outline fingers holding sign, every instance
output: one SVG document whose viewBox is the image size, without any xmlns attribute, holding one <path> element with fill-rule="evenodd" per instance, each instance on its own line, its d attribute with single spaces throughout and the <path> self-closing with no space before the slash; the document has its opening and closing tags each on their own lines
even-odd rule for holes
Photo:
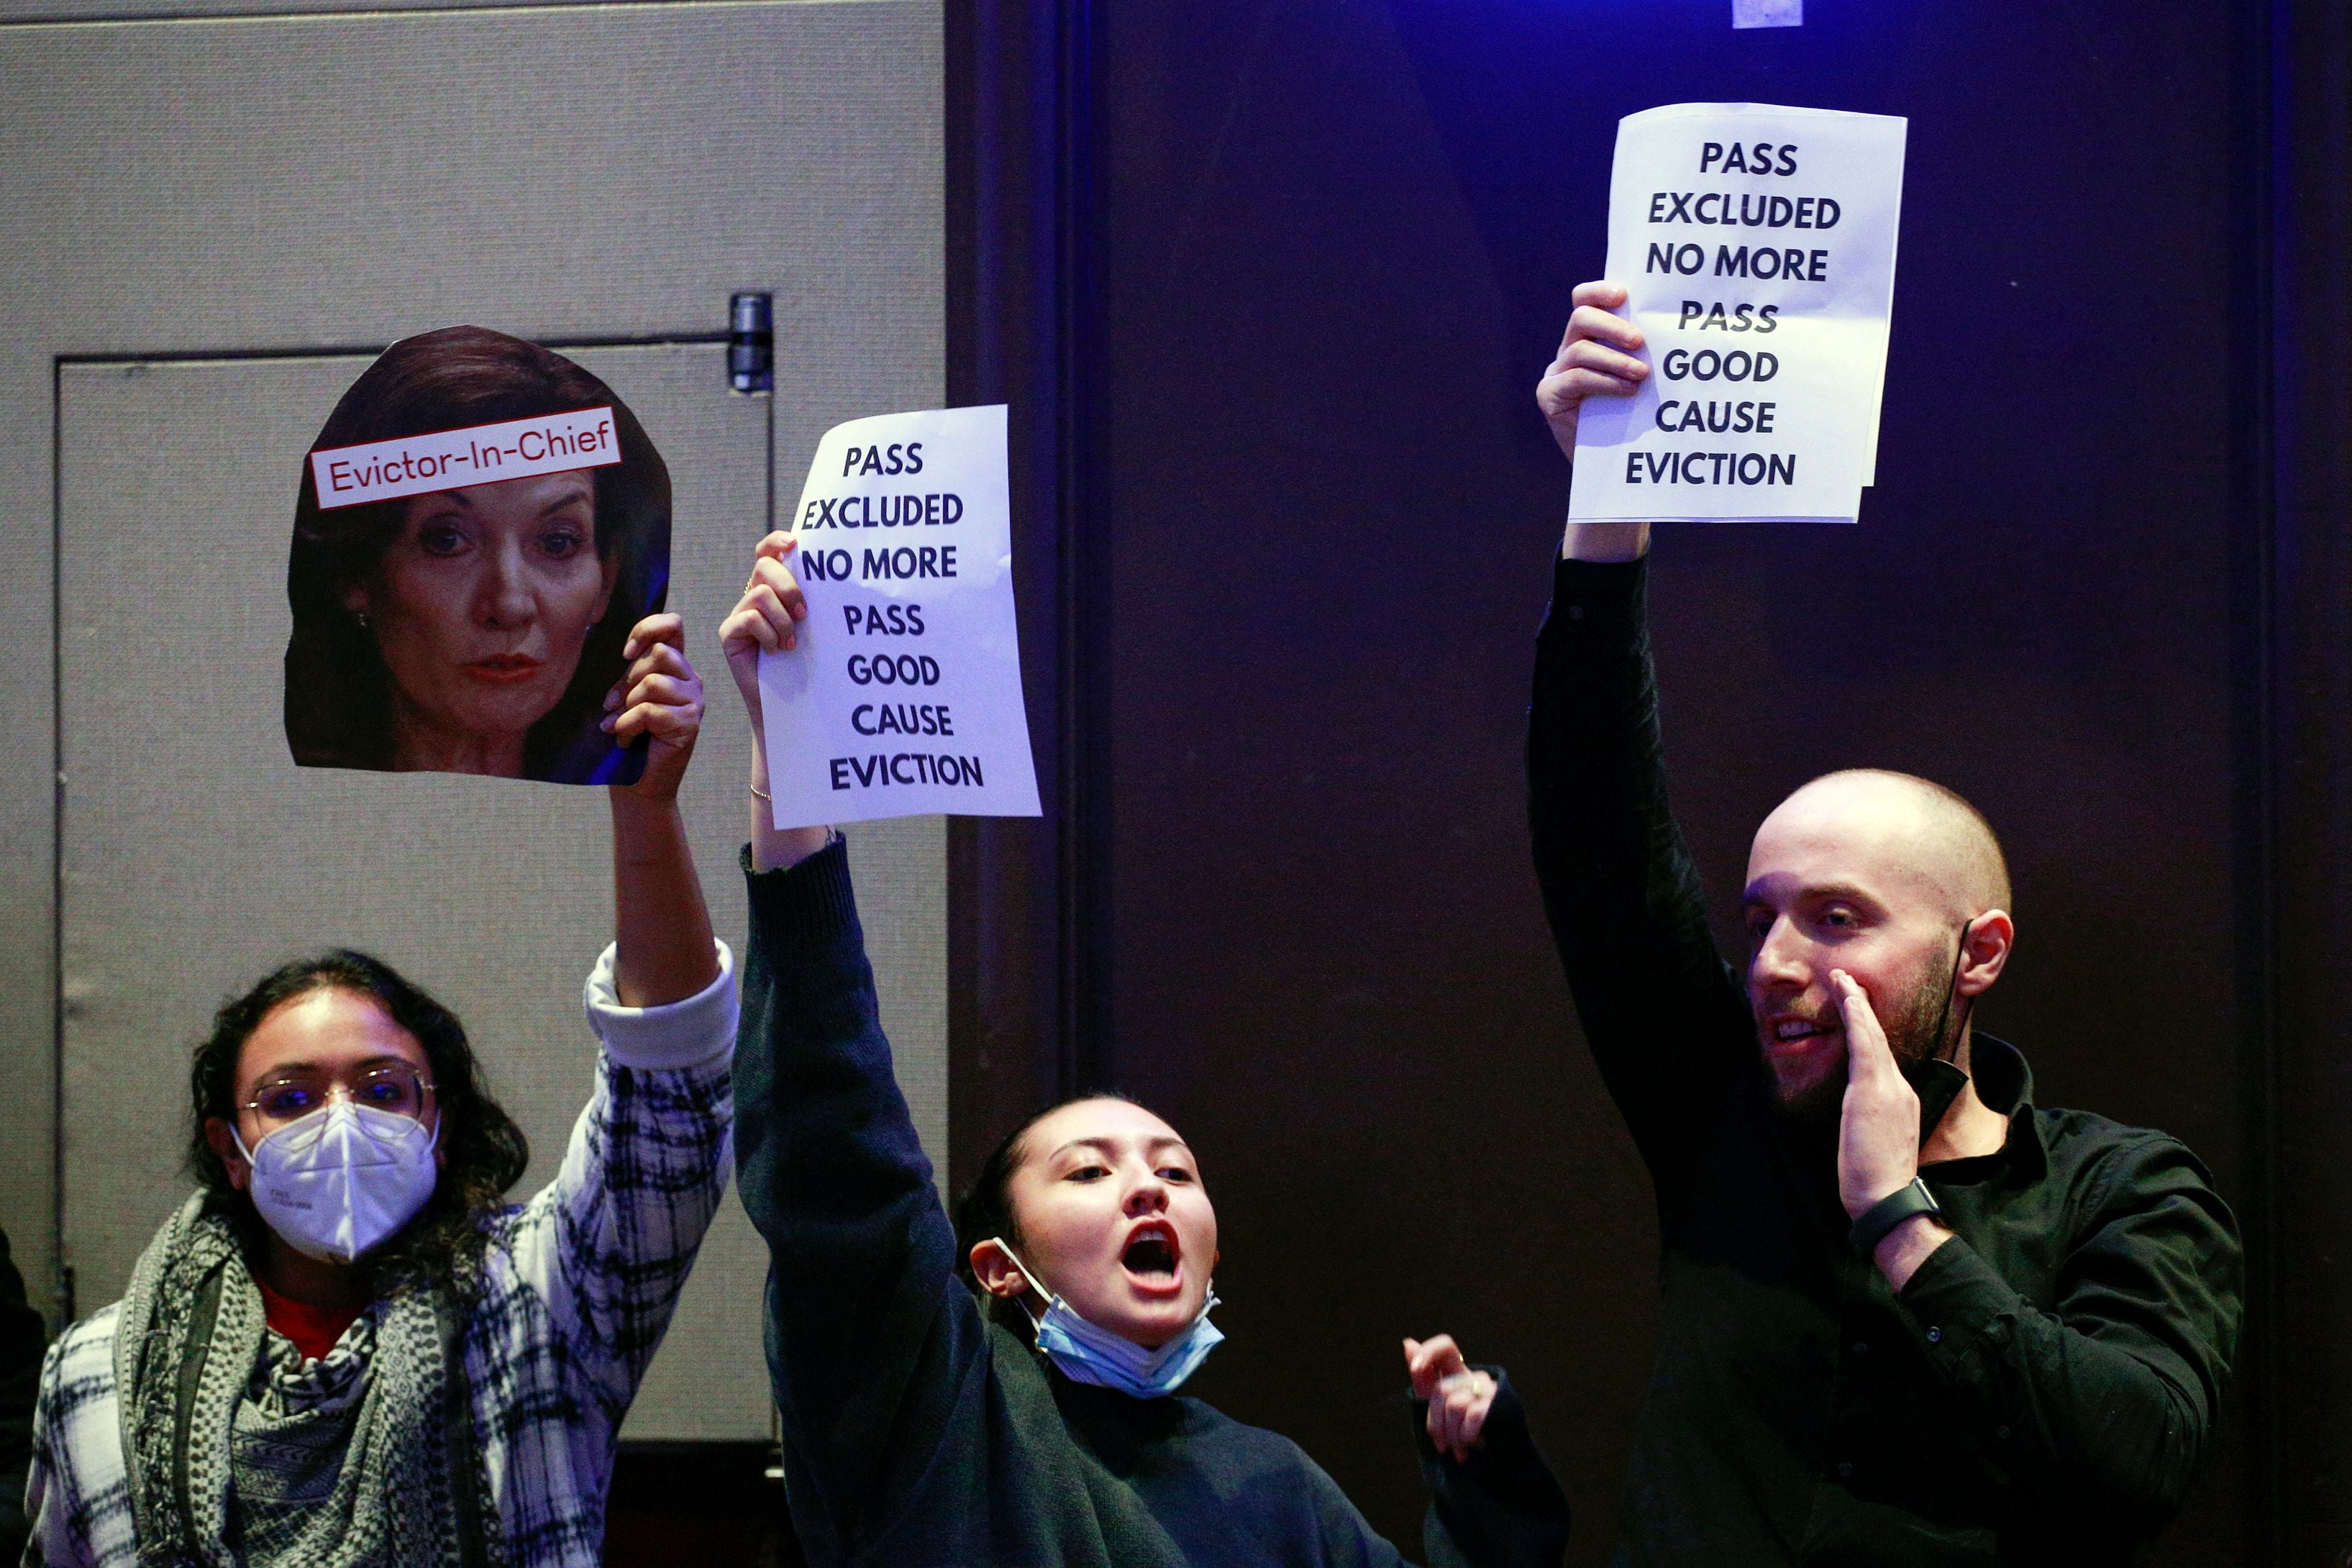
<svg viewBox="0 0 2352 1568">
<path fill-rule="evenodd" d="M 620 745 L 633 744 L 640 736 L 651 737 L 644 773 L 636 784 L 624 788 L 643 799 L 673 800 L 692 752 L 705 709 L 702 684 L 684 653 L 684 623 L 675 613 L 659 613 L 641 619 L 633 627 L 622 653 L 631 663 L 621 679 L 610 689 L 604 702 L 607 713 L 599 724 Z"/>
<path fill-rule="evenodd" d="M 759 654 L 786 651 L 797 646 L 797 626 L 808 614 L 805 595 L 785 562 L 797 547 L 793 535 L 779 530 L 763 538 L 756 548 L 751 574 L 736 605 L 720 625 L 720 645 L 756 729 L 761 716 L 758 685 Z"/>
<path fill-rule="evenodd" d="M 805 595 L 786 563 L 797 547 L 792 534 L 780 531 L 764 537 L 757 547 L 744 589 L 719 628 L 721 646 L 751 720 L 754 742 L 750 780 L 751 850 L 755 870 L 787 868 L 823 848 L 830 837 L 830 828 L 823 826 L 779 826 L 772 811 L 767 737 L 763 721 L 759 673 L 761 656 L 793 650 L 799 643 L 798 626 L 809 615 Z"/>
<path fill-rule="evenodd" d="M 1402 1342 L 1414 1396 L 1427 1403 L 1426 1427 L 1434 1448 L 1461 1463 L 1481 1441 L 1481 1434 L 1500 1384 L 1491 1373 L 1469 1368 L 1452 1336 L 1440 1333 L 1425 1342 L 1406 1338 Z"/>
<path fill-rule="evenodd" d="M 1634 357 L 1646 342 L 1639 328 L 1613 312 L 1624 306 L 1629 296 L 1623 286 L 1604 280 L 1580 284 L 1572 293 L 1572 311 L 1558 352 L 1537 387 L 1538 403 L 1562 450 L 1573 460 L 1579 412 L 1583 400 L 1590 395 L 1631 395 L 1649 374 L 1649 365 Z"/>
</svg>

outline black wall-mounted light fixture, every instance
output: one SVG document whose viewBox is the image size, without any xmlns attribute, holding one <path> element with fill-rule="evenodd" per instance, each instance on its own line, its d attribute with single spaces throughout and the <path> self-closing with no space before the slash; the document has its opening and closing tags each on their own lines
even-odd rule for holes
<svg viewBox="0 0 2352 1568">
<path fill-rule="evenodd" d="M 774 383 L 772 296 L 765 292 L 740 292 L 730 296 L 728 351 L 728 373 L 730 390 L 740 395 L 763 395 L 772 392 Z"/>
</svg>

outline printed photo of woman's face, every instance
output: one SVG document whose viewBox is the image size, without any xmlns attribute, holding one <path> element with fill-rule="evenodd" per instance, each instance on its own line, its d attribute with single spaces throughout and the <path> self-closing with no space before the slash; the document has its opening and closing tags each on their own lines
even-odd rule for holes
<svg viewBox="0 0 2352 1568">
<path fill-rule="evenodd" d="M 606 703 L 625 674 L 631 629 L 663 606 L 669 577 L 670 480 L 661 454 L 620 396 L 583 365 L 541 346 L 488 329 L 463 325 L 419 334 L 391 346 L 347 388 L 303 458 L 287 579 L 292 627 L 286 652 L 285 722 L 290 752 L 300 766 L 457 773 L 569 784 L 628 785 L 643 773 L 645 744 L 616 745 L 603 728 Z"/>
<path fill-rule="evenodd" d="M 345 606 L 362 619 L 391 677 L 394 767 L 520 776 L 529 730 L 553 710 L 576 675 L 588 635 L 608 612 L 614 566 L 598 556 L 593 473 L 582 468 L 407 498 L 396 533 L 369 578 L 346 589 Z"/>
</svg>

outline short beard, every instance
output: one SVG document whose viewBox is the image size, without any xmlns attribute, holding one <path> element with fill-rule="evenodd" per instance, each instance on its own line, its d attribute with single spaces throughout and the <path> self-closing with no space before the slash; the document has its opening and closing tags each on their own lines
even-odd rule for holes
<svg viewBox="0 0 2352 1568">
<path fill-rule="evenodd" d="M 1927 985 L 1912 994 L 1901 1013 L 1880 1020 L 1898 1067 L 1924 1060 L 1938 1053 L 1951 1032 L 1949 1019 L 1952 997 L 1946 986 Z M 1773 1080 L 1774 1109 L 1783 1120 L 1804 1127 L 1833 1129 L 1841 1120 L 1848 1073 L 1843 1062 L 1820 1081 L 1794 1094 L 1781 1094 L 1777 1079 Z"/>
</svg>

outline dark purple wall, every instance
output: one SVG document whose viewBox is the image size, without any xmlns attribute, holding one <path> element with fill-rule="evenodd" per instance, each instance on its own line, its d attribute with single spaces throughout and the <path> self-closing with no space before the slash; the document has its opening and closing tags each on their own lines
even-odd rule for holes
<svg viewBox="0 0 2352 1568">
<path fill-rule="evenodd" d="M 1114 1081 L 1163 1111 L 1199 1151 L 1223 1226 L 1226 1345 L 1198 1379 L 1204 1395 L 1297 1438 L 1399 1542 L 1417 1552 L 1421 1496 L 1405 1438 L 1397 1339 L 1445 1328 L 1514 1371 L 1581 1514 L 1572 1562 L 1603 1561 L 1654 1326 L 1654 1234 L 1646 1180 L 1584 1054 L 1529 875 L 1518 757 L 1530 649 L 1567 495 L 1567 471 L 1531 404 L 1577 282 L 1599 269 L 1614 121 L 1657 102 L 1748 99 L 1909 116 L 1905 218 L 1878 478 L 1859 528 L 1673 528 L 1659 538 L 1653 591 L 1677 800 L 1727 934 L 1752 826 L 1796 783 L 1842 764 L 1898 766 L 1958 787 L 2003 830 L 2017 877 L 2020 953 L 1979 1019 L 2028 1050 L 2042 1099 L 2168 1129 L 2197 1149 L 2256 1235 L 2258 1276 L 2292 1299 L 2304 1278 L 2268 1249 L 2275 1117 L 2305 1142 L 2279 1162 L 2327 1181 L 2318 1149 L 2347 1128 L 2341 1032 L 2321 985 L 2343 942 L 2273 941 L 2274 910 L 2321 907 L 2352 841 L 2311 761 L 2300 835 L 2280 829 L 2279 691 L 2299 688 L 2273 622 L 2279 507 L 2272 487 L 2273 286 L 2270 36 L 2303 6 L 1812 2 L 1803 28 L 1735 33 L 1727 0 L 1499 0 L 1486 4 L 1119 0 L 1119 4 L 960 6 L 950 46 L 965 68 L 957 390 L 1013 398 L 1027 518 L 1023 598 L 1060 616 L 1050 670 L 1032 669 L 1033 719 L 1061 748 L 1049 823 L 962 828 L 956 1142 L 961 1170 L 1044 1085 Z M 2186 1564 L 2341 1552 L 2352 1526 L 2325 1482 L 2345 1445 L 2323 1384 L 2273 1398 L 2258 1332 L 2213 1465 L 2150 1561 Z M 2297 586 L 2306 641 L 2343 626 L 2352 594 L 2330 555 Z M 2325 535 L 2346 436 L 2305 459 L 2304 532 Z M 989 137 L 1027 148 L 1025 196 L 990 182 Z M 2320 757 L 2352 752 L 2305 689 L 2299 742 Z M 2307 877 L 2271 875 L 2289 842 Z M 983 264 L 1025 246 L 1032 271 Z M 2294 176 L 2318 190 L 2340 155 Z"/>
</svg>

